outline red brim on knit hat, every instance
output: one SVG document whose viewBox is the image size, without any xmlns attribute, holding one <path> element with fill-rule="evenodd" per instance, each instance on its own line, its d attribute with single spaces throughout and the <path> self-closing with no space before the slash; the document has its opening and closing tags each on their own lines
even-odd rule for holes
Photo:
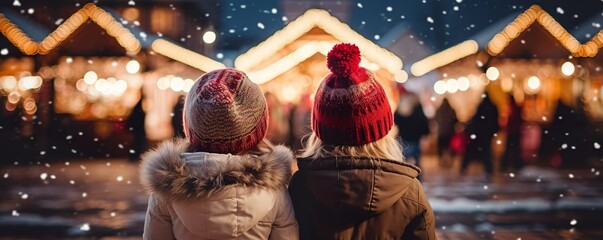
<svg viewBox="0 0 603 240">
<path fill-rule="evenodd" d="M 328 75 L 319 87 L 316 94 L 312 116 L 312 126 L 316 135 L 324 144 L 335 145 L 358 146 L 377 141 L 388 134 L 393 124 L 393 115 L 385 91 L 370 71 L 358 66 L 360 61 L 360 52 L 355 45 L 343 43 L 335 45 L 328 55 L 328 66 L 332 73 Z"/>
</svg>

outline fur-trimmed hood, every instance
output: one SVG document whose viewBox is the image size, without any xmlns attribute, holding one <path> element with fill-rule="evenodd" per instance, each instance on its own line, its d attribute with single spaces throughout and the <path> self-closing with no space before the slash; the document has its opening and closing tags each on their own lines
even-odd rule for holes
<svg viewBox="0 0 603 240">
<path fill-rule="evenodd" d="M 150 195 L 145 224 L 143 239 L 267 239 L 274 236 L 274 239 L 297 239 L 298 230 L 290 199 L 286 189 L 291 173 L 292 152 L 284 146 L 276 146 L 271 152 L 260 155 L 238 155 L 197 152 L 187 153 L 188 144 L 186 140 L 178 140 L 163 142 L 158 148 L 143 155 L 141 166 L 141 182 Z"/>
<path fill-rule="evenodd" d="M 157 149 L 148 152 L 142 156 L 141 171 L 141 182 L 147 191 L 157 195 L 164 199 L 177 200 L 185 200 L 208 197 L 215 191 L 228 186 L 243 186 L 251 188 L 274 190 L 288 184 L 291 174 L 291 166 L 293 155 L 289 149 L 283 146 L 276 146 L 272 152 L 259 156 L 245 155 L 218 154 L 202 152 L 186 153 L 189 143 L 183 139 L 163 142 Z"/>
</svg>

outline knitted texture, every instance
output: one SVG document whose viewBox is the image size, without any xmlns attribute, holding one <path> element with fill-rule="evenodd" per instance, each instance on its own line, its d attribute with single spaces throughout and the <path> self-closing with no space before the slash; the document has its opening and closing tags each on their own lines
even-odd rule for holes
<svg viewBox="0 0 603 240">
<path fill-rule="evenodd" d="M 217 153 L 231 153 L 235 154 L 255 147 L 265 136 L 268 124 L 268 112 L 266 106 L 266 101 L 263 94 L 257 85 L 250 81 L 248 77 L 242 72 L 234 69 L 222 69 L 210 72 L 204 75 L 193 84 L 187 96 L 184 107 L 184 118 L 187 135 L 192 147 L 195 151 L 201 151 Z"/>
<path fill-rule="evenodd" d="M 327 76 L 320 85 L 316 93 L 312 117 L 312 126 L 315 133 L 325 144 L 334 145 L 359 146 L 379 140 L 387 135 L 393 124 L 393 115 L 385 92 L 372 73 L 358 65 L 360 61 L 360 50 L 353 44 L 342 43 L 334 46 L 327 56 L 328 66 L 332 73 Z"/>
</svg>

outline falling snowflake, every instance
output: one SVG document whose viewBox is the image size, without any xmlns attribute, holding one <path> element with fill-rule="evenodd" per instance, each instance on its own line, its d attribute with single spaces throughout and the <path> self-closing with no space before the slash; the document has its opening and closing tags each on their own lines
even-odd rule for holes
<svg viewBox="0 0 603 240">
<path fill-rule="evenodd" d="M 476 137 L 476 134 L 471 134 L 470 137 L 470 139 L 476 139 L 477 135 Z"/>
<path fill-rule="evenodd" d="M 21 6 L 21 4 L 19 0 L 14 0 L 13 5 L 13 6 L 17 6 L 17 7 Z"/>
<path fill-rule="evenodd" d="M 6 172 L 3 176 L 5 179 L 9 177 L 9 174 L 7 173 Z"/>
<path fill-rule="evenodd" d="M 47 173 L 42 173 L 40 176 L 41 180 L 46 180 L 46 179 L 48 175 Z"/>
<path fill-rule="evenodd" d="M 82 198 L 86 198 L 87 197 L 87 193 L 85 192 L 82 193 Z"/>
<path fill-rule="evenodd" d="M 128 5 L 133 6 L 135 5 L 135 1 L 131 0 L 128 2 Z"/>
<path fill-rule="evenodd" d="M 275 8 L 272 8 L 271 11 L 272 14 L 277 14 L 278 12 L 279 11 Z"/>
<path fill-rule="evenodd" d="M 19 213 L 15 210 L 12 211 L 12 216 L 17 217 L 19 216 Z"/>
<path fill-rule="evenodd" d="M 139 35 L 143 40 L 146 40 L 147 36 L 148 35 L 144 32 L 140 32 Z"/>
<path fill-rule="evenodd" d="M 453 9 L 455 11 L 459 11 L 459 7 L 458 6 L 454 6 Z"/>
<path fill-rule="evenodd" d="M 111 217 L 115 217 L 116 215 L 116 213 L 115 212 L 111 212 L 110 215 Z"/>
<path fill-rule="evenodd" d="M 434 23 L 434 21 L 431 17 L 427 17 L 427 22 L 432 23 Z"/>
<path fill-rule="evenodd" d="M 486 185 L 484 185 L 483 188 L 484 190 L 488 190 L 488 186 Z"/>
<path fill-rule="evenodd" d="M 80 228 L 80 230 L 85 231 L 89 231 L 90 229 L 89 223 L 84 223 Z"/>
<path fill-rule="evenodd" d="M 597 142 L 593 142 L 595 143 L 593 144 L 595 149 L 600 149 L 601 145 Z"/>
<path fill-rule="evenodd" d="M 123 144 L 118 144 L 118 148 L 123 149 L 124 148 Z"/>
<path fill-rule="evenodd" d="M 40 151 L 40 155 L 42 155 L 42 156 L 46 154 L 46 151 Z"/>
<path fill-rule="evenodd" d="M 557 13 L 562 14 L 564 14 L 564 10 L 560 7 L 557 7 L 556 9 Z"/>
<path fill-rule="evenodd" d="M 265 28 L 264 24 L 260 22 L 257 24 L 257 26 L 258 28 L 263 29 Z"/>
<path fill-rule="evenodd" d="M 577 224 L 577 220 L 576 219 L 572 219 L 570 222 L 570 226 L 571 225 L 573 226 Z"/>
<path fill-rule="evenodd" d="M 68 137 L 67 135 L 65 139 L 67 140 L 71 140 L 72 138 L 71 134 L 70 136 L 69 134 Z"/>
<path fill-rule="evenodd" d="M 29 195 L 28 197 L 28 194 L 22 194 L 21 197 L 23 199 L 28 199 Z"/>
<path fill-rule="evenodd" d="M 288 21 L 288 19 L 285 15 L 284 17 L 283 15 L 282 20 L 284 22 Z"/>
<path fill-rule="evenodd" d="M 242 9 L 245 9 L 246 7 L 246 5 L 242 4 L 244 5 L 240 5 L 241 10 Z"/>
<path fill-rule="evenodd" d="M 27 10 L 28 14 L 34 14 L 34 12 L 35 12 L 33 8 L 30 8 Z"/>
<path fill-rule="evenodd" d="M 218 59 L 222 59 L 224 57 L 223 53 L 217 53 L 216 56 Z"/>
<path fill-rule="evenodd" d="M 568 173 L 568 177 L 572 179 L 574 178 L 574 176 L 571 172 L 569 175 Z"/>
<path fill-rule="evenodd" d="M 387 6 L 386 9 L 386 11 L 390 12 L 394 9 L 390 6 Z"/>
<path fill-rule="evenodd" d="M 75 185 L 75 181 L 74 180 L 70 180 L 69 183 L 73 185 L 74 183 Z"/>
<path fill-rule="evenodd" d="M 123 181 L 123 176 L 118 176 L 117 175 L 116 180 L 119 182 Z"/>
<path fill-rule="evenodd" d="M 363 7 L 362 3 L 357 3 L 358 8 L 363 8 Z"/>
<path fill-rule="evenodd" d="M 375 35 L 374 38 L 375 40 L 379 40 L 380 39 L 380 35 Z"/>
<path fill-rule="evenodd" d="M 0 54 L 3 55 L 7 55 L 9 53 L 8 49 L 4 48 L 0 50 Z"/>
</svg>

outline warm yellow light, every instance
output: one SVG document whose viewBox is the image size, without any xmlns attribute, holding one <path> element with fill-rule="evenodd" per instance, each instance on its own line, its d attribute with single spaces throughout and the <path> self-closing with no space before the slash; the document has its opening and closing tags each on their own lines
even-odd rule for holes
<svg viewBox="0 0 603 240">
<path fill-rule="evenodd" d="M 408 74 L 403 70 L 398 70 L 394 75 L 394 80 L 399 83 L 403 83 L 407 81 L 408 79 Z"/>
<path fill-rule="evenodd" d="M 87 84 L 91 85 L 95 83 L 95 82 L 98 78 L 97 74 L 93 71 L 89 71 L 87 72 L 86 72 L 83 78 L 84 82 Z"/>
<path fill-rule="evenodd" d="M 101 78 L 95 82 L 94 86 L 97 91 L 104 94 L 107 90 L 109 86 L 108 87 L 108 83 L 105 79 Z"/>
<path fill-rule="evenodd" d="M 331 15 L 327 11 L 319 9 L 310 9 L 293 21 L 264 41 L 238 57 L 235 61 L 235 67 L 245 71 L 252 69 L 259 64 L 272 57 L 280 50 L 284 48 L 289 44 L 298 39 L 306 33 L 315 28 L 319 28 L 331 35 L 340 42 L 349 42 L 357 45 L 365 58 L 371 62 L 374 62 L 394 75 L 397 70 L 402 69 L 402 61 L 392 53 L 385 49 L 380 47 L 353 30 L 347 25 Z"/>
<path fill-rule="evenodd" d="M 468 90 L 470 86 L 470 82 L 468 78 L 466 77 L 461 77 L 457 79 L 458 90 L 463 91 L 464 91 Z"/>
<path fill-rule="evenodd" d="M 185 83 L 183 79 L 179 77 L 175 77 L 170 80 L 170 87 L 173 91 L 178 92 L 183 90 L 185 86 Z"/>
<path fill-rule="evenodd" d="M 117 80 L 114 85 L 114 95 L 116 96 L 120 96 L 126 91 L 128 86 L 126 81 L 124 80 Z"/>
<path fill-rule="evenodd" d="M 19 92 L 15 91 L 14 91 L 10 93 L 9 92 L 8 98 L 8 102 L 12 104 L 17 104 L 15 103 L 19 102 L 20 98 L 21 98 L 21 94 Z"/>
<path fill-rule="evenodd" d="M 110 36 L 114 37 L 121 46 L 130 54 L 135 54 L 139 52 L 141 48 L 141 44 L 130 31 L 125 28 L 119 23 L 107 12 L 92 3 L 89 3 L 65 20 L 58 28 L 38 44 L 40 54 L 46 54 L 56 47 L 89 19 L 96 23 L 107 32 Z"/>
<path fill-rule="evenodd" d="M 575 67 L 573 63 L 569 62 L 565 62 L 564 64 L 563 62 L 561 69 L 562 73 L 566 76 L 569 76 L 573 74 L 575 70 Z"/>
<path fill-rule="evenodd" d="M 415 76 L 421 76 L 435 69 L 477 52 L 478 50 L 478 45 L 476 41 L 472 40 L 468 40 L 459 44 L 423 59 L 415 63 L 411 67 L 411 73 Z"/>
<path fill-rule="evenodd" d="M 300 93 L 300 89 L 294 86 L 290 85 L 287 86 L 282 88 L 281 91 L 281 97 L 284 101 L 288 102 L 292 102 L 294 100 L 299 97 Z"/>
<path fill-rule="evenodd" d="M 190 79 L 185 79 L 184 82 L 184 86 L 183 91 L 187 93 L 189 92 L 191 88 L 194 83 L 194 80 Z"/>
<path fill-rule="evenodd" d="M 589 50 L 588 44 L 582 44 L 564 28 L 549 14 L 537 5 L 533 5 L 523 13 L 519 15 L 516 19 L 504 28 L 500 33 L 496 34 L 492 40 L 487 45 L 486 50 L 490 55 L 495 56 L 502 52 L 509 43 L 514 40 L 530 26 L 535 22 L 539 23 L 552 36 L 574 56 L 592 56 L 592 50 Z"/>
<path fill-rule="evenodd" d="M 539 78 L 535 76 L 531 76 L 528 80 L 527 85 L 528 86 L 530 90 L 536 90 L 540 88 L 541 84 L 541 82 Z"/>
<path fill-rule="evenodd" d="M 434 85 L 434 91 L 438 94 L 444 94 L 446 92 L 447 88 L 447 83 L 442 80 L 438 80 L 440 81 L 436 81 L 436 83 Z"/>
<path fill-rule="evenodd" d="M 509 77 L 506 77 L 501 79 L 501 86 L 502 90 L 506 92 L 510 92 L 512 90 L 513 86 L 513 79 Z"/>
<path fill-rule="evenodd" d="M 135 74 L 139 72 L 140 68 L 140 63 L 135 60 L 130 60 L 126 65 L 126 71 L 131 74 Z"/>
<path fill-rule="evenodd" d="M 215 32 L 211 31 L 208 31 L 203 34 L 203 41 L 208 44 L 210 44 L 214 43 L 216 39 L 216 35 Z"/>
<path fill-rule="evenodd" d="M 458 84 L 456 79 L 450 79 L 446 81 L 446 91 L 450 93 L 454 93 L 458 91 Z"/>
<path fill-rule="evenodd" d="M 163 78 L 159 78 L 157 82 L 157 87 L 161 90 L 167 90 L 170 86 L 170 79 L 167 77 L 161 77 Z"/>
<path fill-rule="evenodd" d="M 157 53 L 167 57 L 178 61 L 201 70 L 207 72 L 227 67 L 225 65 L 212 59 L 187 49 L 179 46 L 168 41 L 159 38 L 153 41 L 151 45 L 151 49 Z"/>
<path fill-rule="evenodd" d="M 17 87 L 17 79 L 13 76 L 6 76 L 1 79 L 2 88 L 3 88 L 8 91 L 11 91 L 16 89 Z"/>
<path fill-rule="evenodd" d="M 42 79 L 38 76 L 27 76 L 20 79 L 19 79 L 18 83 L 19 89 L 23 90 L 36 89 L 40 87 L 42 83 Z"/>
<path fill-rule="evenodd" d="M 499 70 L 495 67 L 489 67 L 486 72 L 486 76 L 489 80 L 494 81 L 498 79 L 500 75 Z"/>
</svg>

